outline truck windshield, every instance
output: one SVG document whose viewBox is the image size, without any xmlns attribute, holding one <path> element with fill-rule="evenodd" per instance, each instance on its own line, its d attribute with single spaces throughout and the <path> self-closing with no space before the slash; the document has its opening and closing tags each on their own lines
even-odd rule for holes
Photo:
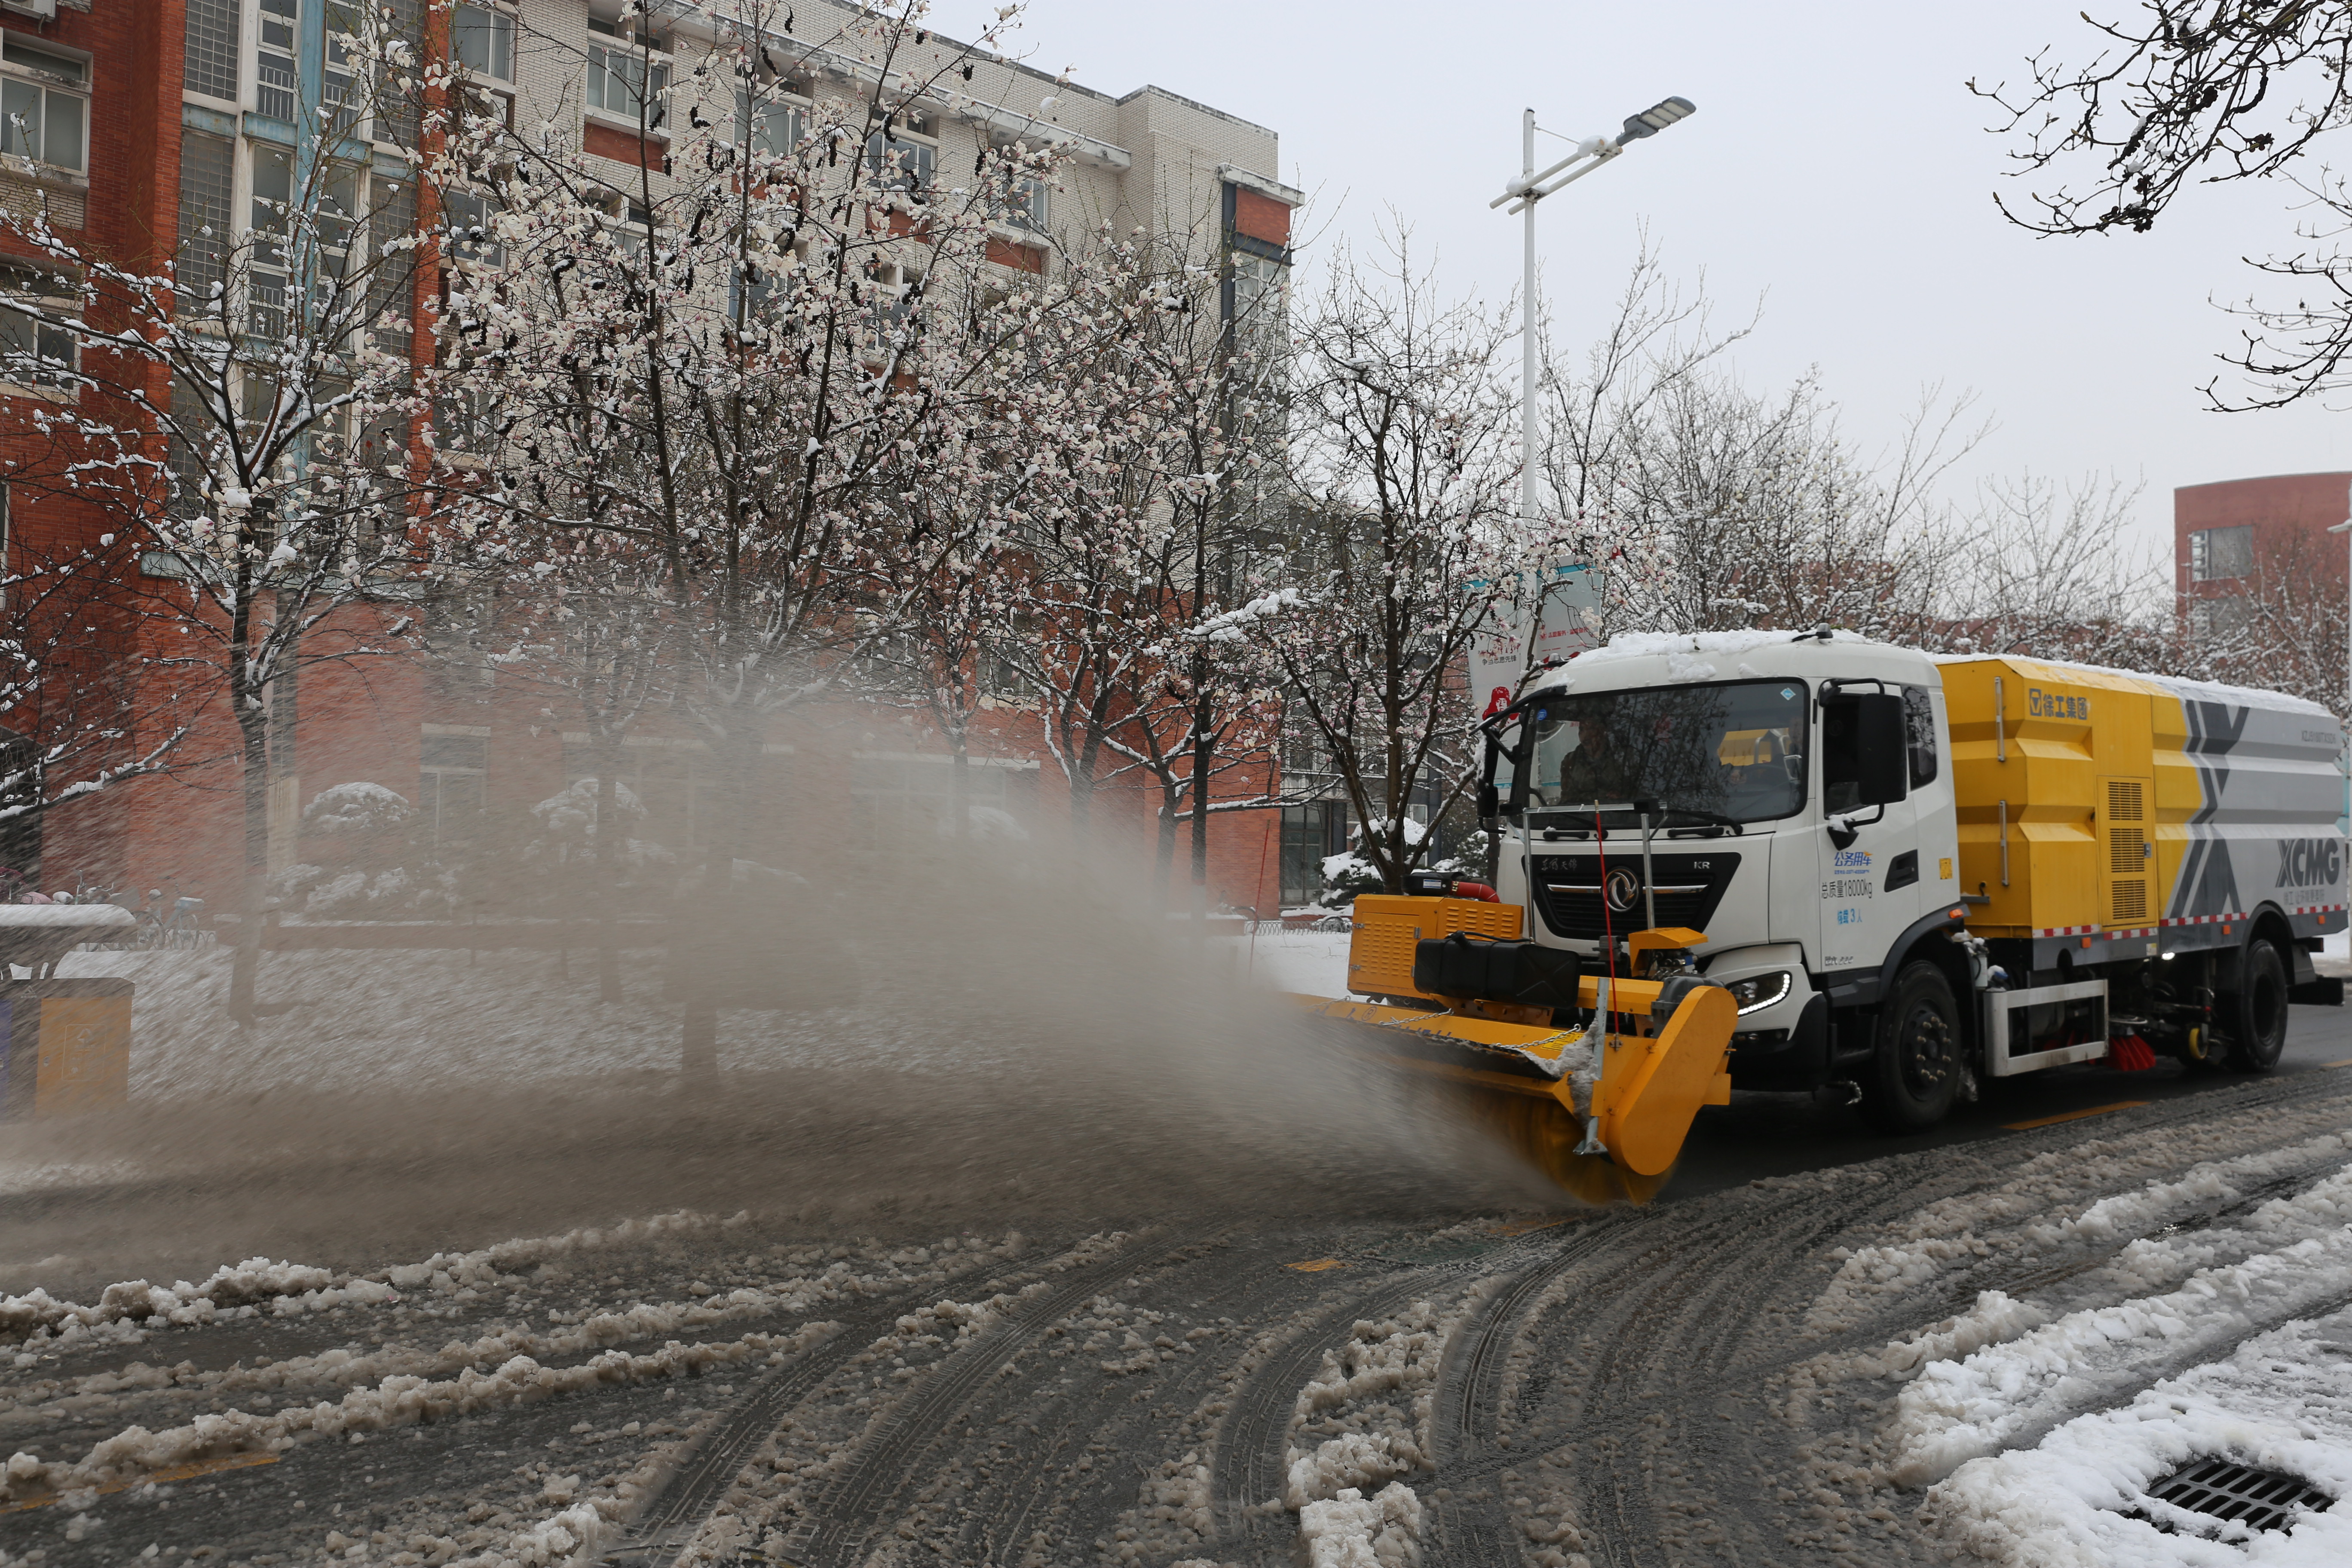
<svg viewBox="0 0 2352 1568">
<path fill-rule="evenodd" d="M 1780 818 L 1798 811 L 1804 800 L 1808 691 L 1802 680 L 1774 679 L 1585 694 L 1563 693 L 1529 704 L 1527 728 L 1532 742 L 1528 804 L 1537 810 L 1655 800 L 1670 812 L 1740 824 Z"/>
</svg>

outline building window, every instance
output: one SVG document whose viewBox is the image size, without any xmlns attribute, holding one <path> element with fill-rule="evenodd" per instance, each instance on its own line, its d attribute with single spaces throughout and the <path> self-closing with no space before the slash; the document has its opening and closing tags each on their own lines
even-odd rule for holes
<svg viewBox="0 0 2352 1568">
<path fill-rule="evenodd" d="M 747 140 L 753 153 L 780 157 L 792 155 L 803 133 L 804 123 L 802 107 L 793 102 L 765 96 L 755 104 L 748 88 L 739 88 L 736 95 L 738 134 Z"/>
<path fill-rule="evenodd" d="M 371 182 L 373 201 L 368 216 L 373 269 L 368 276 L 370 317 L 373 347 L 400 360 L 408 361 L 413 352 L 413 333 L 410 322 L 415 269 L 415 251 L 394 244 L 409 237 L 415 224 L 415 184 L 377 175 Z"/>
<path fill-rule="evenodd" d="M 853 760 L 851 781 L 852 842 L 857 848 L 875 853 L 935 852 L 941 837 L 953 836 L 957 806 L 957 774 L 963 774 L 965 808 L 974 837 L 1023 837 L 1022 816 L 1025 815 L 1035 777 L 1034 769 L 1000 766 L 975 759 L 960 771 L 949 755 L 906 757 L 860 757 Z"/>
<path fill-rule="evenodd" d="M 586 100 L 588 108 L 650 127 L 659 127 L 666 118 L 666 94 L 670 68 L 667 62 L 649 58 L 635 47 L 625 43 L 608 45 L 592 41 L 587 50 L 588 65 Z M 614 26 L 591 17 L 591 31 L 615 33 Z M 650 47 L 660 49 L 656 40 Z"/>
<path fill-rule="evenodd" d="M 1223 300 L 1237 345 L 1261 352 L 1277 352 L 1286 333 L 1288 267 L 1281 261 L 1238 249 L 1230 256 L 1231 271 Z"/>
<path fill-rule="evenodd" d="M 450 262 L 472 268 L 497 268 L 504 265 L 503 247 L 495 242 L 491 223 L 498 207 L 495 196 L 454 187 L 442 193 L 441 202 L 446 255 Z"/>
<path fill-rule="evenodd" d="M 712 837 L 718 794 L 713 758 L 702 742 L 653 740 L 623 743 L 614 773 L 614 782 L 635 795 L 645 814 L 643 822 L 630 833 L 681 855 Z M 584 741 L 567 738 L 562 751 L 566 785 L 599 777 L 595 746 Z"/>
<path fill-rule="evenodd" d="M 79 290 L 69 280 L 51 268 L 0 258 L 0 380 L 16 387 L 54 391 L 69 387 L 78 363 L 76 338 L 70 330 L 41 321 L 35 314 L 68 318 L 79 310 Z"/>
<path fill-rule="evenodd" d="M 184 89 L 230 103 L 240 102 L 238 51 L 242 24 L 240 0 L 187 0 L 184 64 Z"/>
<path fill-rule="evenodd" d="M 256 96 L 255 106 L 258 113 L 291 123 L 297 117 L 299 77 L 296 52 L 299 19 L 298 0 L 260 0 L 259 23 L 257 37 Z"/>
<path fill-rule="evenodd" d="M 1281 835 L 1281 900 L 1284 908 L 1308 905 L 1320 899 L 1324 889 L 1322 860 L 1345 849 L 1348 837 L 1348 807 L 1345 802 L 1325 802 L 1282 808 Z"/>
<path fill-rule="evenodd" d="M 2253 530 L 2250 525 L 2193 531 L 2189 536 L 2191 581 L 2200 582 L 2228 580 L 2252 575 L 2253 566 Z"/>
<path fill-rule="evenodd" d="M 501 9 L 460 4 L 455 7 L 451 26 L 451 58 L 477 76 L 510 83 L 514 79 L 515 19 L 512 15 Z"/>
<path fill-rule="evenodd" d="M 866 155 L 869 175 L 885 188 L 926 191 L 932 182 L 936 164 L 937 146 L 918 133 L 926 129 L 929 122 L 909 115 L 903 130 L 877 131 L 868 137 Z"/>
<path fill-rule="evenodd" d="M 264 338 L 281 339 L 288 331 L 288 226 L 293 201 L 293 163 L 289 154 L 256 147 L 251 161 L 250 249 L 247 260 L 248 330 Z"/>
<path fill-rule="evenodd" d="M 233 145 L 226 139 L 183 131 L 181 147 L 179 252 L 176 275 L 181 308 L 216 318 L 220 308 L 216 292 L 226 285 L 226 261 L 232 237 Z"/>
<path fill-rule="evenodd" d="M 469 839 L 478 829 L 484 809 L 487 770 L 487 737 L 476 735 L 425 734 L 422 739 L 422 763 L 419 801 L 436 846 Z"/>
<path fill-rule="evenodd" d="M 86 139 L 89 117 L 89 63 L 32 41 L 14 31 L 0 35 L 0 151 L 79 174 L 87 168 Z"/>
<path fill-rule="evenodd" d="M 2252 600 L 2238 594 L 2197 598 L 2192 605 L 2192 625 L 2206 642 L 2225 641 L 2243 636 L 2252 628 L 2255 621 L 2255 605 Z"/>
</svg>

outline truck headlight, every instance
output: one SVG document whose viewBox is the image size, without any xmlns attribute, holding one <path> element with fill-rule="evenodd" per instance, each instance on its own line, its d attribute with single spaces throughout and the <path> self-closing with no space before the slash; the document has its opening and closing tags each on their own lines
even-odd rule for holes
<svg viewBox="0 0 2352 1568">
<path fill-rule="evenodd" d="M 1737 1013 L 1742 1016 L 1754 1013 L 1780 1002 L 1790 994 L 1794 976 L 1789 972 L 1783 971 L 1751 976 L 1724 983 L 1738 1005 Z"/>
</svg>

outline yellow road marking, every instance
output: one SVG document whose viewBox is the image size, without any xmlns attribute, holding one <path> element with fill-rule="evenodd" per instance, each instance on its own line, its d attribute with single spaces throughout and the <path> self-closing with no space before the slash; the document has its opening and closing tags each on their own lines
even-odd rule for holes
<svg viewBox="0 0 2352 1568">
<path fill-rule="evenodd" d="M 1305 1272 L 1317 1272 L 1346 1268 L 1348 1264 L 1340 1259 L 1327 1258 L 1318 1259 L 1292 1263 L 1285 1266 L 1294 1270 Z"/>
<path fill-rule="evenodd" d="M 227 1455 L 142 1473 L 134 1479 L 120 1480 L 90 1489 L 99 1495 L 114 1494 L 152 1483 L 168 1483 L 227 1470 L 274 1464 L 282 1457 L 276 1452 L 247 1452 Z M 52 1504 L 58 1500 L 53 1496 L 10 1502 L 0 1502 L 0 1515 L 26 1511 Z"/>
<path fill-rule="evenodd" d="M 2030 1130 L 2143 1106 L 2149 1102 L 2142 1100 L 2127 1100 L 2042 1118 L 2005 1124 L 2005 1130 L 2017 1131 Z"/>
<path fill-rule="evenodd" d="M 2352 1058 L 2347 1058 L 2340 1060 L 2322 1064 L 2323 1068 L 2331 1068 L 2352 1067 Z"/>
<path fill-rule="evenodd" d="M 1564 1225 L 1580 1216 L 1570 1215 L 1541 1220 L 1512 1223 L 1496 1226 L 1490 1233 L 1499 1237 L 1510 1237 Z"/>
</svg>

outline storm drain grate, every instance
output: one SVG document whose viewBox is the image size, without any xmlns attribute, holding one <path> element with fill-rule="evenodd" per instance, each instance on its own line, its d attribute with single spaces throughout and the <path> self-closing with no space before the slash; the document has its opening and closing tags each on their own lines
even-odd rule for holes
<svg viewBox="0 0 2352 1568">
<path fill-rule="evenodd" d="M 2326 1510 L 2335 1499 L 2295 1477 L 2260 1469 L 2218 1458 L 2209 1458 L 2154 1483 L 2147 1495 L 2180 1508 L 2241 1523 L 2255 1531 L 2283 1530 L 2293 1523 L 2299 1511 Z"/>
</svg>

